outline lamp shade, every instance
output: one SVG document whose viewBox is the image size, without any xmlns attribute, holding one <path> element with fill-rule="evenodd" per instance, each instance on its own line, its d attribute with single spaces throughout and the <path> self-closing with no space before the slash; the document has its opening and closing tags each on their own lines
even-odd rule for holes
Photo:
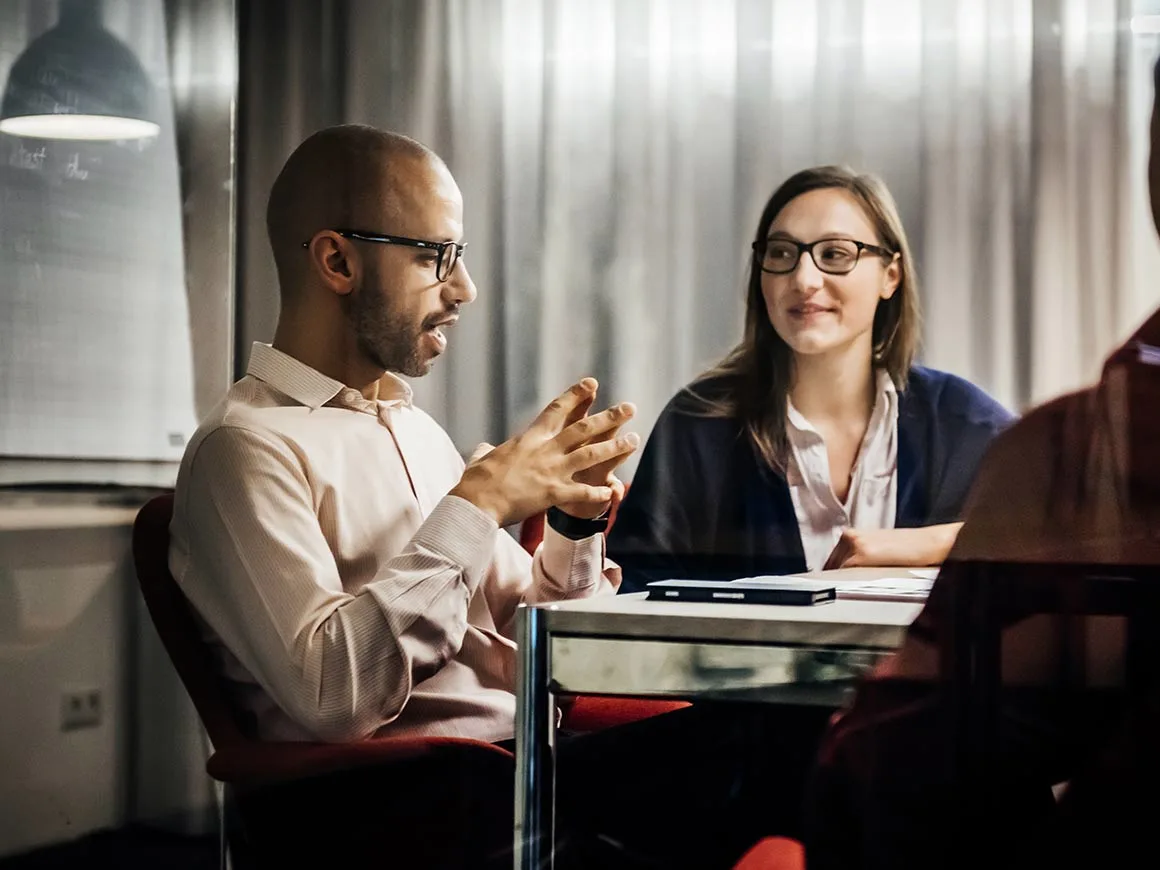
<svg viewBox="0 0 1160 870">
<path fill-rule="evenodd" d="M 147 138 L 158 134 L 160 128 L 153 117 L 153 84 L 131 50 L 100 25 L 98 3 L 64 0 L 59 22 L 32 42 L 12 66 L 0 106 L 0 132 L 44 139 L 118 140 Z"/>
</svg>

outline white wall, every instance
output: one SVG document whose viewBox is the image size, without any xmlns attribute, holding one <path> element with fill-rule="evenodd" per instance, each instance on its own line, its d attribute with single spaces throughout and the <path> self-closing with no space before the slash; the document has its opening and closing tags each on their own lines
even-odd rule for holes
<svg viewBox="0 0 1160 870">
<path fill-rule="evenodd" d="M 128 545 L 128 528 L 91 531 L 44 531 L 0 532 L 0 719 L 0 829 L 0 854 L 10 854 L 120 823 L 123 817 L 125 753 L 123 745 L 126 679 L 124 664 L 123 564 Z M 60 702 L 62 689 L 100 688 L 103 698 L 103 724 L 93 728 L 62 733 Z M 71 588 L 59 575 L 75 570 L 68 557 L 86 561 L 95 569 L 92 583 Z M 47 628 L 53 618 L 90 593 L 92 597 L 74 621 L 55 632 Z"/>
<path fill-rule="evenodd" d="M 15 503 L 9 494 L 0 505 L 0 857 L 135 821 L 192 831 L 210 828 L 212 792 L 204 770 L 205 752 L 195 714 L 154 632 L 139 596 L 130 558 L 130 529 L 126 521 L 113 527 L 37 529 L 36 515 L 47 509 Z M 100 689 L 103 703 L 102 724 L 91 728 L 61 731 L 61 694 L 70 689 Z M 120 517 L 131 519 L 133 509 L 119 508 Z"/>
</svg>

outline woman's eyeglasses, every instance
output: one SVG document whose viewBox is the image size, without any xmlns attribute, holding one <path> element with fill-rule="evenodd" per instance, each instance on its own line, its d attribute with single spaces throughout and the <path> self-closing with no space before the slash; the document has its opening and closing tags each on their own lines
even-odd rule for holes
<svg viewBox="0 0 1160 870">
<path fill-rule="evenodd" d="M 848 239 L 821 239 L 808 244 L 784 238 L 775 238 L 753 242 L 753 250 L 763 272 L 784 275 L 795 271 L 803 253 L 808 252 L 820 271 L 834 275 L 844 275 L 852 271 L 858 263 L 862 252 L 866 251 L 883 258 L 892 258 L 895 252 L 879 246 Z"/>
</svg>

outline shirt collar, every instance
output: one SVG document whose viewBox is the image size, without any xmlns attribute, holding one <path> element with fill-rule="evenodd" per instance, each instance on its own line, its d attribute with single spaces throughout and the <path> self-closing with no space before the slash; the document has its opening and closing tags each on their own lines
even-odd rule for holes
<svg viewBox="0 0 1160 870">
<path fill-rule="evenodd" d="M 301 404 L 315 410 L 326 404 L 347 389 L 346 385 L 321 373 L 295 358 L 264 343 L 254 342 L 246 374 L 261 380 Z M 410 385 L 392 373 L 386 373 L 380 383 L 379 403 L 391 405 L 398 404 L 410 406 L 414 397 Z"/>
<path fill-rule="evenodd" d="M 407 382 L 392 372 L 387 372 L 380 381 L 379 388 L 379 404 L 410 406 L 413 402 L 413 390 Z"/>
</svg>

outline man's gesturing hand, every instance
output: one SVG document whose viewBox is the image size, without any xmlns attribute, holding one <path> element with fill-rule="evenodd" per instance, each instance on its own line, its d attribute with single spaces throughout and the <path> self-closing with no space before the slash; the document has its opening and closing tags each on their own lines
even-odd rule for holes
<svg viewBox="0 0 1160 870">
<path fill-rule="evenodd" d="M 597 381 L 586 377 L 548 405 L 524 433 L 509 440 L 469 464 L 452 494 L 466 499 L 493 516 L 501 526 L 511 525 L 554 505 L 566 506 L 568 512 L 580 517 L 596 517 L 609 507 L 620 485 L 612 473 L 640 444 L 636 434 L 619 435 L 619 428 L 636 413 L 632 404 L 624 403 L 590 416 L 586 415 L 596 395 Z"/>
<path fill-rule="evenodd" d="M 555 505 L 568 514 L 583 519 L 592 519 L 602 516 L 624 498 L 625 486 L 613 472 L 631 455 L 631 451 L 617 455 L 606 461 L 598 463 L 573 475 L 573 481 L 597 487 L 610 487 L 613 497 L 608 501 L 598 504 L 588 502 L 574 503 L 560 503 Z M 602 432 L 595 432 L 594 418 L 586 416 L 595 398 L 595 391 L 590 398 L 582 402 L 570 413 L 566 422 L 566 430 L 569 434 L 565 446 L 575 448 L 613 441 L 618 438 L 621 426 L 630 419 L 635 410 L 630 407 L 630 412 L 613 425 Z M 636 434 L 628 434 L 635 447 L 640 442 Z"/>
</svg>

